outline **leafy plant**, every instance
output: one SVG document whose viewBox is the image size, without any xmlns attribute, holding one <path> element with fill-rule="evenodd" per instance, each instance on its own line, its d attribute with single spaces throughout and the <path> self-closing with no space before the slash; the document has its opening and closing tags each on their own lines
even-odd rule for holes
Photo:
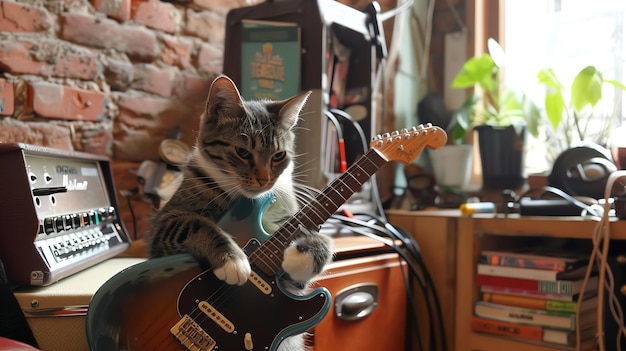
<svg viewBox="0 0 626 351">
<path fill-rule="evenodd" d="M 523 94 L 503 86 L 500 79 L 500 68 L 490 54 L 481 54 L 467 60 L 452 82 L 452 87 L 461 89 L 474 88 L 473 94 L 468 97 L 461 108 L 456 112 L 455 117 L 457 124 L 453 134 L 454 138 L 464 138 L 466 131 L 475 126 L 485 124 L 495 126 L 519 126 L 524 125 L 533 136 L 538 134 L 539 109 Z"/>
<path fill-rule="evenodd" d="M 538 72 L 537 77 L 540 83 L 546 86 L 545 102 L 545 112 L 553 135 L 557 140 L 566 143 L 559 148 L 567 148 L 577 142 L 590 142 L 602 145 L 607 143 L 612 126 L 614 111 L 606 112 L 598 111 L 603 104 L 597 105 L 603 100 L 603 87 L 608 84 L 626 91 L 626 86 L 618 81 L 605 79 L 600 71 L 595 66 L 586 66 L 574 78 L 569 89 L 559 80 L 552 68 L 543 69 Z"/>
</svg>

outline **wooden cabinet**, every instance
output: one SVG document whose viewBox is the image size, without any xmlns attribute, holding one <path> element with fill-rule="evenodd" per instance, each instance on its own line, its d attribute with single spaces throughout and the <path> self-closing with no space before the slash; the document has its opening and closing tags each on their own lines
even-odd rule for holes
<svg viewBox="0 0 626 351">
<path fill-rule="evenodd" d="M 403 278 L 406 274 L 406 266 L 394 252 L 380 242 L 364 236 L 335 238 L 335 259 L 316 280 L 314 286 L 322 286 L 328 289 L 333 298 L 333 303 L 327 315 L 308 334 L 307 343 L 312 351 L 357 350 L 378 350 L 405 351 L 405 342 L 407 303 L 407 292 Z"/>
</svg>

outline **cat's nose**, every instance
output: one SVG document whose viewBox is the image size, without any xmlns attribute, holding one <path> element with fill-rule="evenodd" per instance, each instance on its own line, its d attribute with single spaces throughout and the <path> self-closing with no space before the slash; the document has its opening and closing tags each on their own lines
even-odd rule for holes
<svg viewBox="0 0 626 351">
<path fill-rule="evenodd" d="M 270 178 L 258 178 L 257 176 L 257 181 L 259 184 L 259 185 L 264 187 L 265 186 L 269 185 L 270 181 Z"/>
</svg>

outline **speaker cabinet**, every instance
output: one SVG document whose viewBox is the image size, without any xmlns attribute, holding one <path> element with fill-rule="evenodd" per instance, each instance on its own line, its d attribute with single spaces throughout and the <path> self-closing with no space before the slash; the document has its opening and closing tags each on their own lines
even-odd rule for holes
<svg viewBox="0 0 626 351">
<path fill-rule="evenodd" d="M 85 318 L 90 300 L 99 287 L 107 280 L 127 267 L 146 260 L 142 258 L 111 258 L 46 287 L 28 287 L 17 289 L 14 293 L 38 344 L 40 349 L 47 351 L 82 351 L 89 350 L 86 333 L 86 323 Z"/>
</svg>

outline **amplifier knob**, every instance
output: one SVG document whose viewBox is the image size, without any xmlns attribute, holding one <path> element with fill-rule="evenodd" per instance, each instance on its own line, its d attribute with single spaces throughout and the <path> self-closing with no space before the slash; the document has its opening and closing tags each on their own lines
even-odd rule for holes
<svg viewBox="0 0 626 351">
<path fill-rule="evenodd" d="M 49 235 L 50 234 L 54 232 L 54 222 L 52 218 L 45 218 L 44 221 L 44 227 L 45 233 Z"/>
</svg>

